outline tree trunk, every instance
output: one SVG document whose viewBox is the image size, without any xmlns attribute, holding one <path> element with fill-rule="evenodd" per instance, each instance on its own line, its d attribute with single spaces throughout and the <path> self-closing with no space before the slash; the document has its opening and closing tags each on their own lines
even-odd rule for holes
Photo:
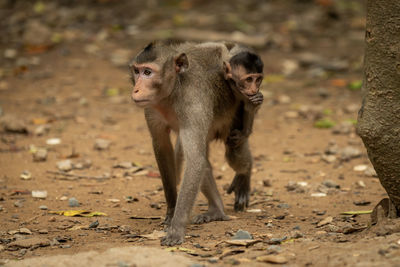
<svg viewBox="0 0 400 267">
<path fill-rule="evenodd" d="M 359 112 L 357 130 L 367 149 L 369 158 L 373 165 L 377 173 L 381 183 L 387 192 L 392 203 L 395 207 L 399 216 L 400 208 L 400 0 L 368 0 L 367 5 L 366 46 L 364 68 L 364 76 L 363 99 L 362 106 Z"/>
</svg>

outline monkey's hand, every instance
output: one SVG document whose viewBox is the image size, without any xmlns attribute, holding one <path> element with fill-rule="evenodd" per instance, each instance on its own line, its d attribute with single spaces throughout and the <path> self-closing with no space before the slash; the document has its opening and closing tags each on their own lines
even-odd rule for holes
<svg viewBox="0 0 400 267">
<path fill-rule="evenodd" d="M 237 147 L 241 145 L 245 141 L 246 137 L 246 135 L 241 132 L 241 131 L 237 129 L 232 129 L 227 139 L 226 143 L 231 147 Z"/>
<path fill-rule="evenodd" d="M 245 208 L 248 207 L 249 203 L 250 195 L 250 176 L 245 174 L 236 174 L 231 184 L 227 191 L 228 194 L 235 192 L 235 200 L 234 207 L 235 211 L 244 211 Z"/>
<path fill-rule="evenodd" d="M 258 93 L 252 96 L 250 96 L 248 97 L 250 102 L 255 106 L 258 106 L 262 104 L 263 100 L 263 94 L 260 92 L 258 92 Z"/>
</svg>

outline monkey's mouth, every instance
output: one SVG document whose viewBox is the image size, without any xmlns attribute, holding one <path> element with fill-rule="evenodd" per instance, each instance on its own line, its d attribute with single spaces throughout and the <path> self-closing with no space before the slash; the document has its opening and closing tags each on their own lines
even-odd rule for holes
<svg viewBox="0 0 400 267">
<path fill-rule="evenodd" d="M 149 102 L 150 104 L 150 100 L 144 99 L 133 99 L 134 103 L 139 106 L 144 106 L 148 104 Z"/>
</svg>

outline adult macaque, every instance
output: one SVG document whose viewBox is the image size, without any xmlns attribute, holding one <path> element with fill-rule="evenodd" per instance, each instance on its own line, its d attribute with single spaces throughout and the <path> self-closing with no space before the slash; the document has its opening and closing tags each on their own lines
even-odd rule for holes
<svg viewBox="0 0 400 267">
<path fill-rule="evenodd" d="M 167 205 L 167 210 L 165 223 L 169 226 L 167 236 L 161 240 L 162 245 L 174 245 L 182 243 L 184 239 L 185 228 L 199 188 L 206 197 L 209 205 L 207 212 L 196 217 L 194 222 L 199 223 L 230 219 L 225 215 L 222 201 L 212 174 L 212 169 L 208 159 L 209 147 L 209 141 L 217 139 L 226 141 L 235 122 L 240 103 L 224 78 L 223 67 L 223 49 L 216 47 L 200 49 L 192 44 L 185 43 L 174 45 L 151 44 L 138 54 L 130 65 L 134 87 L 132 94 L 133 101 L 139 106 L 144 107 L 146 120 L 152 139 L 156 160 L 161 174 Z M 227 145 L 226 156 L 229 163 L 241 180 L 250 180 L 252 161 L 247 139 L 236 147 Z M 183 180 L 180 189 L 179 195 L 177 195 L 177 180 L 182 158 L 186 161 Z M 171 130 L 177 132 L 177 140 L 174 154 L 169 134 Z M 241 193 L 244 197 L 248 196 L 249 188 L 244 188 Z"/>
</svg>

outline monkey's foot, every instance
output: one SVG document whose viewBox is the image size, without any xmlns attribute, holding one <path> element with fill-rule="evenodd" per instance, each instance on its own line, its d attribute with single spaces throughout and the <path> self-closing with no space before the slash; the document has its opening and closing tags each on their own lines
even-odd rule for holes
<svg viewBox="0 0 400 267">
<path fill-rule="evenodd" d="M 178 245 L 183 243 L 184 239 L 184 231 L 177 231 L 170 228 L 166 236 L 162 238 L 161 243 L 162 246 L 173 246 Z"/>
<path fill-rule="evenodd" d="M 196 224 L 200 224 L 207 223 L 213 221 L 225 221 L 230 220 L 229 216 L 225 215 L 224 213 L 218 212 L 207 212 L 196 216 L 193 220 L 193 223 Z"/>
<path fill-rule="evenodd" d="M 400 216 L 396 208 L 392 202 L 389 198 L 383 198 L 375 207 L 371 215 L 371 224 L 376 224 L 380 221 L 383 221 L 388 218 L 392 219 L 400 217 Z"/>
<path fill-rule="evenodd" d="M 235 192 L 235 197 L 234 210 L 237 211 L 244 211 L 246 207 L 248 207 L 250 196 L 250 177 L 242 174 L 239 174 L 235 176 L 235 177 L 227 191 L 228 194 Z"/>
</svg>

